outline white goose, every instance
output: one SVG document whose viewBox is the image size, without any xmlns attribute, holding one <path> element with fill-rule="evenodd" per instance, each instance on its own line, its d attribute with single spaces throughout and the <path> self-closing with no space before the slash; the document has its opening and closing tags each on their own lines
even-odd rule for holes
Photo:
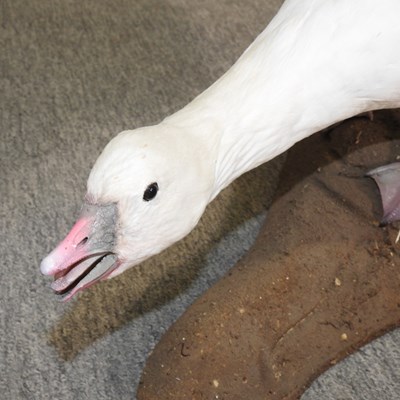
<svg viewBox="0 0 400 400">
<path fill-rule="evenodd" d="M 228 72 L 213 85 L 184 108 L 155 126 L 122 132 L 108 144 L 96 162 L 89 176 L 85 201 L 81 216 L 65 239 L 41 263 L 41 273 L 56 276 L 52 288 L 66 299 L 99 280 L 113 277 L 171 245 L 189 233 L 197 223 L 207 205 L 224 188 L 240 175 L 282 153 L 298 141 L 334 123 L 363 112 L 400 106 L 400 0 L 287 0 L 273 20 Z M 400 185 L 396 185 L 397 192 L 389 199 L 393 207 L 385 213 L 400 214 Z M 400 182 L 400 166 L 390 167 L 389 180 Z"/>
</svg>

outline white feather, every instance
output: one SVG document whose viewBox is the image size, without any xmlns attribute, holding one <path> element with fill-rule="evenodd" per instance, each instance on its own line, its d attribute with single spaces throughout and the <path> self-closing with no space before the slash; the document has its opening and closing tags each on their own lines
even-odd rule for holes
<svg viewBox="0 0 400 400">
<path fill-rule="evenodd" d="M 155 126 L 124 132 L 111 141 L 95 164 L 88 181 L 88 195 L 99 203 L 117 202 L 119 209 L 118 241 L 116 251 L 123 264 L 110 276 L 115 276 L 131 266 L 160 251 L 187 234 L 196 224 L 208 203 L 225 187 L 241 174 L 278 155 L 300 140 L 334 123 L 359 113 L 381 108 L 400 107 L 400 0 L 288 0 L 268 26 L 245 52 L 231 69 L 213 85 L 184 108 Z M 151 182 L 157 182 L 160 188 L 158 196 L 150 202 L 142 202 L 143 189 Z"/>
</svg>

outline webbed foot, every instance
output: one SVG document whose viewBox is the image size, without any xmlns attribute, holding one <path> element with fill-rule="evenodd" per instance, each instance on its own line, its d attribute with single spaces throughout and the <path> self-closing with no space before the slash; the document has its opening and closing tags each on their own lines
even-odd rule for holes
<svg viewBox="0 0 400 400">
<path fill-rule="evenodd" d="M 384 214 L 380 225 L 386 225 L 397 220 L 400 220 L 400 162 L 397 162 L 377 168 L 366 174 L 374 179 L 378 186 L 381 194 Z"/>
</svg>

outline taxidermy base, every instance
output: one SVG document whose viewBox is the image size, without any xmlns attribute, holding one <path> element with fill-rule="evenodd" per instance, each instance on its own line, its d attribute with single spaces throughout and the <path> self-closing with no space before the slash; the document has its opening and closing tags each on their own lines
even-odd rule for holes
<svg viewBox="0 0 400 400">
<path fill-rule="evenodd" d="M 329 131 L 312 136 L 291 149 L 281 176 L 280 185 L 266 221 L 252 249 L 228 274 L 197 300 L 167 332 L 149 357 L 138 392 L 138 400 L 221 399 L 239 400 L 246 399 L 298 399 L 314 379 L 331 366 L 381 334 L 400 325 L 400 243 L 396 243 L 398 231 L 396 224 L 380 228 L 379 223 L 382 213 L 380 194 L 375 182 L 364 174 L 371 169 L 395 161 L 400 149 L 400 141 L 394 137 L 398 130 L 395 111 L 376 112 L 374 121 L 359 117 L 347 121 Z"/>
</svg>

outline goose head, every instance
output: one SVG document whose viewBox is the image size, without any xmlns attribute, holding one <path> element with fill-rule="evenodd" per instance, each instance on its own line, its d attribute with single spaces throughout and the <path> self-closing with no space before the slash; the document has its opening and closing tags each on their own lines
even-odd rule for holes
<svg viewBox="0 0 400 400">
<path fill-rule="evenodd" d="M 79 291 L 88 287 L 100 280 L 113 277 L 168 247 L 189 233 L 197 223 L 210 200 L 214 182 L 211 155 L 197 137 L 165 123 L 159 125 L 123 132 L 110 141 L 97 160 L 88 178 L 87 192 L 80 216 L 68 235 L 41 263 L 41 272 L 46 275 L 52 275 L 55 279 L 51 286 L 53 290 L 67 300 Z"/>
</svg>

